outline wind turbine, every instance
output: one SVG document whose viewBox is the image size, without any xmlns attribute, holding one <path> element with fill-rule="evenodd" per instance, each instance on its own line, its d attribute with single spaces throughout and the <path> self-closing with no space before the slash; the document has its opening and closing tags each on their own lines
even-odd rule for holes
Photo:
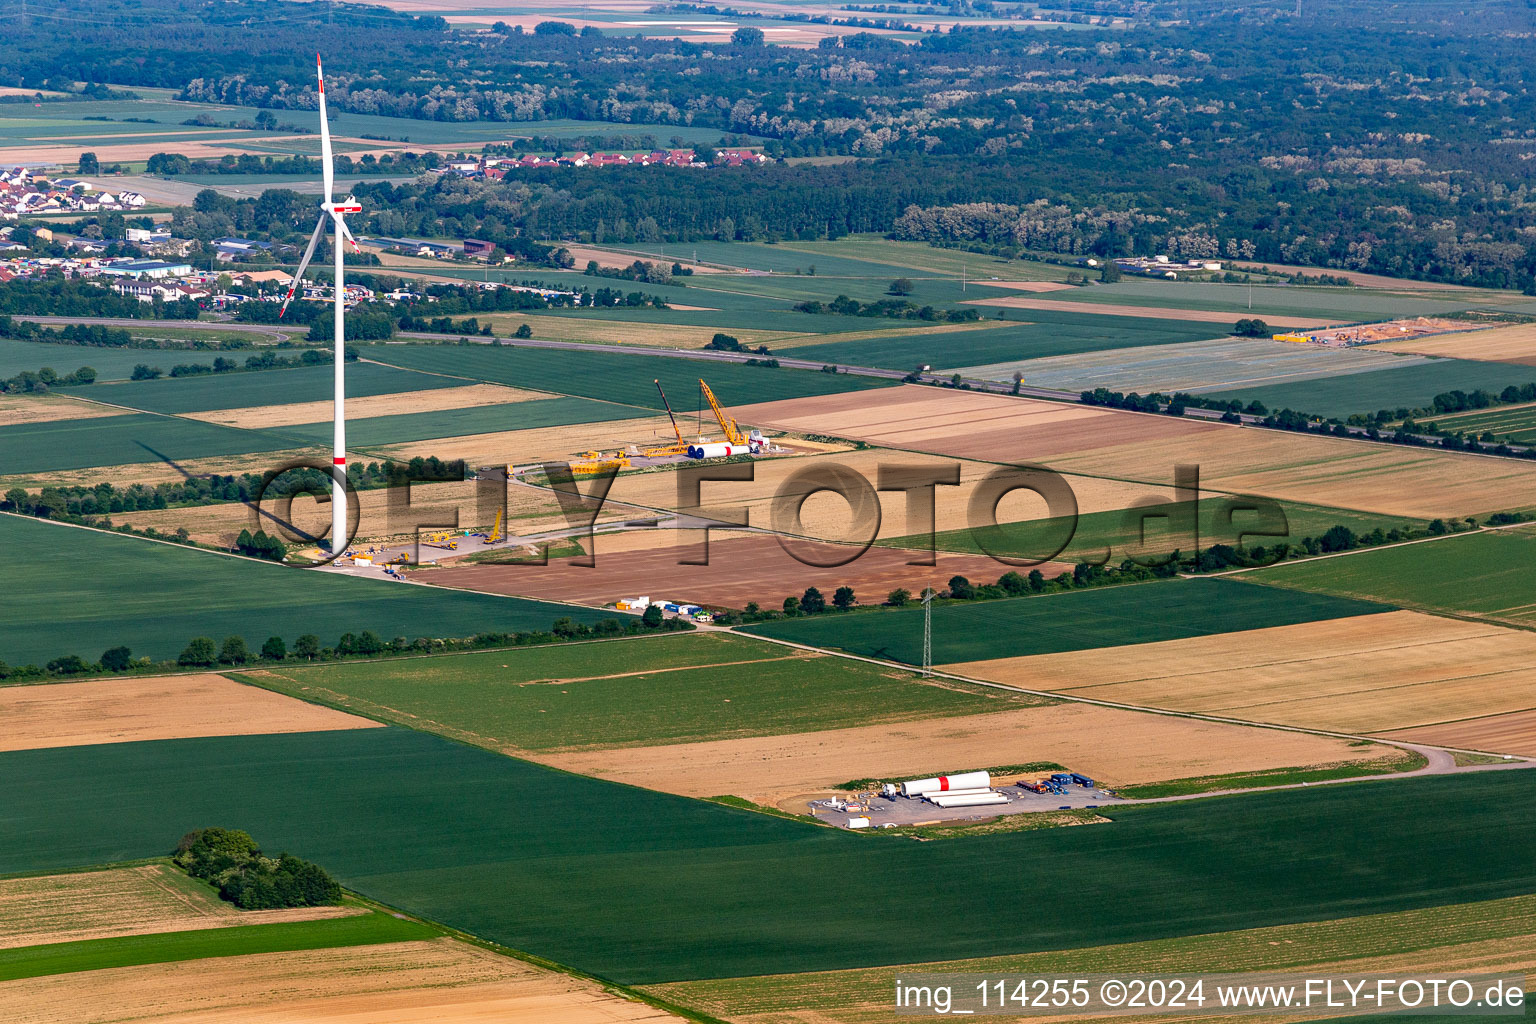
<svg viewBox="0 0 1536 1024">
<path fill-rule="evenodd" d="M 325 229 L 327 218 L 334 222 L 336 240 L 333 246 L 334 262 L 334 438 L 333 442 L 332 493 L 333 519 L 328 542 L 333 556 L 341 554 L 347 539 L 346 464 L 344 403 L 345 323 L 344 256 L 342 239 L 360 251 L 344 220 L 344 214 L 362 212 L 361 204 L 350 194 L 340 201 L 334 200 L 332 150 L 327 118 L 323 74 L 320 57 L 317 53 L 318 105 L 321 129 L 323 192 L 320 216 L 280 310 L 280 318 L 284 315 L 299 285 Z"/>
</svg>

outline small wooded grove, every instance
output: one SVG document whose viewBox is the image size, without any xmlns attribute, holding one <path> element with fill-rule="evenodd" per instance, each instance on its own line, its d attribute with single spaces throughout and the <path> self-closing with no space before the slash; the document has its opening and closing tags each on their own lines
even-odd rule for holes
<svg viewBox="0 0 1536 1024">
<path fill-rule="evenodd" d="M 319 865 L 285 853 L 274 858 L 264 856 L 255 840 L 245 831 L 221 828 L 204 828 L 187 833 L 177 846 L 172 860 L 191 875 L 214 886 L 222 899 L 249 910 L 332 905 L 341 903 L 342 887 Z"/>
</svg>

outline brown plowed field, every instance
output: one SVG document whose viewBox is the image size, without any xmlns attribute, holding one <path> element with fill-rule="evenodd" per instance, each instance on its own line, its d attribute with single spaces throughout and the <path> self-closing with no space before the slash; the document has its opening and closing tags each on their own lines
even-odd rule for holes
<svg viewBox="0 0 1536 1024">
<path fill-rule="evenodd" d="M 548 1024 L 611 1024 L 630 1021 L 662 1022 L 677 1018 L 603 990 L 598 984 L 546 971 L 446 937 L 428 941 L 217 958 L 58 975 L 0 983 L 0 1018 L 11 1024 L 65 1024 L 152 1021 L 158 1024 Z"/>
<path fill-rule="evenodd" d="M 1384 737 L 1458 748 L 1531 756 L 1536 756 L 1536 710 L 1519 711 L 1417 728 L 1381 733 Z"/>
<path fill-rule="evenodd" d="M 751 527 L 776 529 L 772 511 L 776 494 L 789 478 L 815 467 L 836 467 L 851 471 L 873 488 L 878 485 L 881 467 L 911 466 L 947 470 L 959 465 L 959 486 L 937 486 L 934 491 L 934 527 L 939 533 L 968 527 L 968 506 L 979 480 L 998 469 L 990 463 L 907 452 L 864 450 L 799 457 L 760 459 L 754 465 L 754 480 L 702 483 L 700 493 L 706 516 L 711 509 L 747 508 Z M 831 491 L 811 494 L 800 509 L 800 530 L 786 524 L 782 532 L 836 542 L 862 540 L 869 533 L 856 531 L 848 500 Z M 1081 513 L 1127 508 L 1141 500 L 1174 501 L 1172 488 L 1110 479 L 1075 477 L 1069 480 Z M 620 476 L 609 493 L 610 499 L 658 509 L 679 509 L 677 473 L 652 473 Z M 881 507 L 878 538 L 898 538 L 922 532 L 925 527 L 907 520 L 907 496 L 901 491 L 876 492 Z M 997 515 L 1000 522 L 1019 522 L 1047 516 L 1045 501 L 1028 491 L 1015 491 L 998 504 Z M 806 493 L 804 485 L 786 492 L 793 496 Z"/>
<path fill-rule="evenodd" d="M 1177 463 L 1199 465 L 1205 489 L 1418 518 L 1478 515 L 1509 508 L 1517 496 L 1536 493 L 1536 467 L 1513 460 L 1470 457 L 1448 452 L 1384 446 L 1369 442 L 1228 426 L 1096 408 L 909 386 L 866 392 L 761 404 L 738 411 L 743 422 L 852 438 L 886 446 L 1002 462 L 1040 462 L 1061 473 L 1167 484 Z"/>
<path fill-rule="evenodd" d="M 208 929 L 238 925 L 274 923 L 347 916 L 365 912 L 361 907 L 310 907 L 262 911 L 243 911 L 217 898 L 212 889 L 163 864 L 148 865 L 58 875 L 0 880 L 0 949 L 119 936 Z"/>
<path fill-rule="evenodd" d="M 346 414 L 349 420 L 513 403 L 549 397 L 544 394 L 490 384 L 479 384 L 456 388 L 445 388 L 347 399 Z M 320 401 L 222 410 L 186 414 L 186 418 L 250 429 L 255 429 L 330 421 L 333 414 L 332 401 Z"/>
<path fill-rule="evenodd" d="M 1215 723 L 1071 703 L 963 717 L 854 727 L 798 734 L 538 756 L 540 761 L 575 772 L 693 797 L 734 794 L 768 804 L 827 789 L 849 779 L 913 777 L 945 770 L 1049 760 L 1117 785 L 1376 758 L 1389 752 L 1381 746 L 1353 747 L 1346 741 L 1298 733 Z"/>
<path fill-rule="evenodd" d="M 1121 703 L 1211 714 L 1253 721 L 1356 733 L 1375 732 L 1536 708 L 1536 634 L 1402 610 L 1393 612 L 1140 645 L 946 665 L 946 669 L 965 676 Z"/>
<path fill-rule="evenodd" d="M 522 464 L 553 459 L 564 459 L 591 449 L 614 450 L 631 444 L 642 446 L 675 443 L 675 436 L 667 418 L 663 416 L 649 417 L 441 438 L 370 448 L 370 457 L 389 458 L 399 461 L 434 455 L 443 460 L 464 459 L 472 466 Z"/>
<path fill-rule="evenodd" d="M 1045 299 L 1022 296 L 1007 296 L 1000 298 L 972 300 L 966 304 L 1042 310 L 1112 316 L 1178 320 L 1208 323 L 1231 324 L 1236 314 L 1229 311 L 1221 311 L 1074 301 L 1055 299 Z M 1278 329 L 1319 327 L 1339 322 L 1335 319 L 1289 314 L 1277 314 L 1266 321 Z"/>
<path fill-rule="evenodd" d="M 380 727 L 378 723 L 232 681 L 214 674 L 106 679 L 82 682 L 0 687 L 0 750 L 19 750 L 205 736 L 225 736 L 370 728 Z"/>
<path fill-rule="evenodd" d="M 699 557 L 701 545 L 693 544 L 599 555 L 595 568 L 572 567 L 567 560 L 552 560 L 549 566 L 468 565 L 422 570 L 414 578 L 437 585 L 494 593 L 602 605 L 626 596 L 649 595 L 711 606 L 742 609 L 750 600 L 776 609 L 787 596 L 799 596 L 807 587 L 816 586 L 829 598 L 839 586 L 851 585 L 863 603 L 878 603 L 897 586 L 918 593 L 925 584 L 940 587 L 956 573 L 979 582 L 992 582 L 1009 569 L 985 556 L 939 554 L 937 567 L 906 565 L 913 553 L 873 547 L 849 564 L 832 568 L 807 567 L 784 551 L 775 537 L 756 535 L 727 539 L 725 534 L 712 533 L 708 566 L 679 565 L 680 560 Z M 818 544 L 813 555 L 821 560 L 847 553 L 850 549 Z M 1052 576 L 1071 567 L 1047 564 L 1041 570 Z"/>
</svg>

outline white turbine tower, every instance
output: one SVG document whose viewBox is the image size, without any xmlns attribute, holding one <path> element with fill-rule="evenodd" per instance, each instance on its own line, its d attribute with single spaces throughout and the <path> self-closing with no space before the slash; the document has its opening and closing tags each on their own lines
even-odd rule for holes
<svg viewBox="0 0 1536 1024">
<path fill-rule="evenodd" d="M 327 118 L 322 65 L 317 53 L 318 104 L 320 117 L 324 195 L 318 222 L 296 272 L 280 313 L 280 317 L 286 312 L 324 232 L 328 218 L 334 222 L 335 233 L 334 256 L 334 415 L 332 518 L 329 546 L 333 555 L 341 554 L 347 540 L 346 461 L 344 404 L 345 306 L 343 239 L 357 249 L 357 244 L 345 224 L 344 213 L 361 213 L 361 206 L 351 194 L 339 201 L 334 201 L 332 151 Z"/>
</svg>

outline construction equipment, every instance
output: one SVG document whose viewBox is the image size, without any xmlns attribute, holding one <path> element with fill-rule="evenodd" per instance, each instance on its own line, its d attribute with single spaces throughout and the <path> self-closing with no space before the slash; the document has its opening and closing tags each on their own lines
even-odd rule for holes
<svg viewBox="0 0 1536 1024">
<path fill-rule="evenodd" d="M 747 436 L 741 432 L 735 419 L 728 416 L 705 381 L 700 378 L 699 383 L 702 392 L 721 428 L 726 442 L 732 446 L 747 447 L 749 440 Z"/>
<path fill-rule="evenodd" d="M 488 545 L 496 544 L 504 539 L 503 531 L 504 509 L 498 509 L 493 527 L 489 534 L 485 538 Z"/>
<path fill-rule="evenodd" d="M 658 379 L 652 379 L 663 400 L 676 436 L 676 444 L 660 446 L 643 450 L 639 454 L 645 457 L 652 458 L 673 457 L 686 454 L 689 446 L 683 438 L 676 422 L 674 413 Z"/>
<path fill-rule="evenodd" d="M 631 465 L 630 457 L 620 452 L 608 457 L 594 450 L 583 453 L 581 457 L 569 463 L 573 476 L 592 475 L 627 468 Z"/>
<path fill-rule="evenodd" d="M 452 532 L 441 532 L 425 538 L 422 542 L 428 546 L 448 550 L 457 550 L 457 540 Z"/>
</svg>

